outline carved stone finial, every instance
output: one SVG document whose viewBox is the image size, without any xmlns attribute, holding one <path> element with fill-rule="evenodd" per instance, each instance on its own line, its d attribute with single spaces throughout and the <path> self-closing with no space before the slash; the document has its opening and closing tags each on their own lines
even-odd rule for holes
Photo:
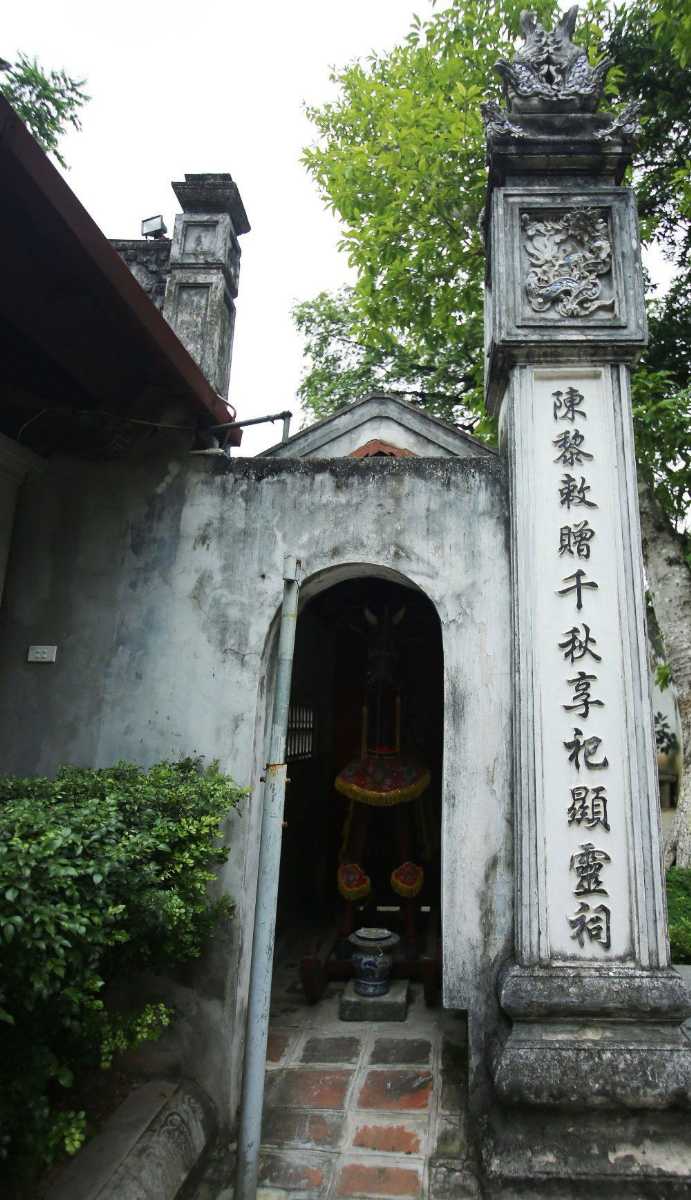
<svg viewBox="0 0 691 1200">
<path fill-rule="evenodd" d="M 611 140 L 618 136 L 625 142 L 634 142 L 642 131 L 642 127 L 639 118 L 644 104 L 640 101 L 633 101 L 614 117 L 611 125 L 607 128 L 597 131 L 594 136 L 601 141 Z"/>
<path fill-rule="evenodd" d="M 510 121 L 507 114 L 495 100 L 491 99 L 480 104 L 481 111 L 487 137 L 526 137 L 525 131 Z"/>
<path fill-rule="evenodd" d="M 509 112 L 527 113 L 594 112 L 599 101 L 611 60 L 605 60 L 593 68 L 589 65 L 586 52 L 571 41 L 579 8 L 575 5 L 564 14 L 551 32 L 546 31 L 539 22 L 535 13 L 530 11 L 522 12 L 520 22 L 525 44 L 515 55 L 512 63 L 502 59 L 497 62 L 496 69 L 502 77 Z"/>
</svg>

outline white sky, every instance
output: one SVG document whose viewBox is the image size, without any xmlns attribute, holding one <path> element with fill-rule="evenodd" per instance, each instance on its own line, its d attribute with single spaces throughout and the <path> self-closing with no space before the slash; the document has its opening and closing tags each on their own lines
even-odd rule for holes
<svg viewBox="0 0 691 1200">
<path fill-rule="evenodd" d="M 162 212 L 171 233 L 177 202 L 168 184 L 186 172 L 230 171 L 239 187 L 253 230 L 241 239 L 243 253 L 230 393 L 240 419 L 292 408 L 295 431 L 301 420 L 294 394 L 302 371 L 302 345 L 289 316 L 292 303 L 346 282 L 348 265 L 336 247 L 339 235 L 335 219 L 323 209 L 314 185 L 299 162 L 301 148 L 312 139 L 312 128 L 303 111 L 303 102 L 319 103 L 334 95 L 328 69 L 396 44 L 408 30 L 413 10 L 424 18 L 432 11 L 429 0 L 246 0 L 171 0 L 167 4 L 129 0 L 27 0 L 4 7 L 0 56 L 13 60 L 19 50 L 36 56 L 45 68 L 64 68 L 70 75 L 86 78 L 91 100 L 83 111 L 83 131 L 66 136 L 60 148 L 70 167 L 68 183 L 108 237 L 139 237 L 141 218 Z M 246 430 L 241 453 L 255 453 L 280 439 L 280 423 Z"/>
</svg>

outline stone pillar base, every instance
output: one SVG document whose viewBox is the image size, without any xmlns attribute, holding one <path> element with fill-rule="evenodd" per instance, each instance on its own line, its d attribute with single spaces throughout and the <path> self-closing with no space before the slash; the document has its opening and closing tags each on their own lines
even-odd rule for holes
<svg viewBox="0 0 691 1200">
<path fill-rule="evenodd" d="M 547 1023 L 517 1022 L 501 1052 L 494 1073 L 496 1091 L 502 1103 L 547 1106 L 565 1109 L 619 1108 L 653 1110 L 674 1107 L 691 1107 L 691 1046 L 680 1028 L 660 1023 L 630 1024 L 615 1022 L 574 1021 Z"/>
<path fill-rule="evenodd" d="M 593 1195 L 606 1195 L 607 1200 L 639 1200 L 658 1197 L 668 1200 L 687 1197 L 691 1183 L 691 1144 L 687 1114 L 668 1112 L 654 1114 L 588 1113 L 570 1114 L 519 1109 L 503 1110 L 491 1111 L 481 1149 L 486 1196 L 492 1200 L 535 1200 L 593 1200 Z"/>
<path fill-rule="evenodd" d="M 508 967 L 500 983 L 500 1004 L 514 1022 L 508 1038 L 496 1055 L 493 1072 L 496 1091 L 501 1103 L 577 1110 L 612 1108 L 646 1110 L 691 1107 L 691 1044 L 680 1027 L 690 1008 L 684 981 L 673 969 L 645 970 L 614 964 L 590 970 L 582 967 Z"/>
</svg>

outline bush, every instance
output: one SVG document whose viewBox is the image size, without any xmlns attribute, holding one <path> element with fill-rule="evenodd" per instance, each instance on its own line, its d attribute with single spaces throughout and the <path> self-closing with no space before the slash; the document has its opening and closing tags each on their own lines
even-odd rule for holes
<svg viewBox="0 0 691 1200">
<path fill-rule="evenodd" d="M 678 963 L 691 963 L 691 869 L 675 868 L 668 869 L 666 878 L 669 928 L 672 961 Z"/>
<path fill-rule="evenodd" d="M 105 770 L 62 768 L 56 779 L 0 777 L 0 1154 L 14 1162 L 48 1163 L 63 1149 L 73 1154 L 84 1139 L 85 1115 L 65 1108 L 64 1097 L 79 1070 L 96 1065 L 109 1066 L 114 1053 L 160 1033 L 172 1016 L 164 1004 L 150 1004 L 129 1015 L 109 1013 L 100 995 L 106 985 L 138 969 L 165 969 L 197 957 L 218 921 L 232 912 L 228 899 L 211 900 L 208 887 L 229 851 L 218 844 L 219 822 L 238 802 L 242 792 L 215 768 L 202 771 L 196 760 L 159 764 L 145 771 L 124 762 Z"/>
</svg>

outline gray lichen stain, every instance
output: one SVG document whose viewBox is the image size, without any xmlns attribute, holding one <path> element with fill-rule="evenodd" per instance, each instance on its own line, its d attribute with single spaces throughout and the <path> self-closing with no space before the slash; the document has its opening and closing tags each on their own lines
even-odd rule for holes
<svg viewBox="0 0 691 1200">
<path fill-rule="evenodd" d="M 215 519 L 210 517 L 204 523 L 195 535 L 192 545 L 194 549 L 202 548 L 208 550 L 210 547 L 213 536 L 218 524 Z"/>
<path fill-rule="evenodd" d="M 480 896 L 480 923 L 483 945 L 487 947 L 491 945 L 494 935 L 496 921 L 494 900 L 498 861 L 498 856 L 496 852 L 486 861 L 483 878 L 483 885 Z"/>
<path fill-rule="evenodd" d="M 207 608 L 210 598 L 209 594 L 213 580 L 213 574 L 210 569 L 206 568 L 200 572 L 190 593 L 190 597 L 203 613 L 208 616 Z"/>
<path fill-rule="evenodd" d="M 465 700 L 461 686 L 454 677 L 449 682 L 446 701 L 445 724 L 453 728 L 460 729 L 464 719 Z"/>
<path fill-rule="evenodd" d="M 257 651 L 247 647 L 245 634 L 240 627 L 240 623 L 234 615 L 234 608 L 232 598 L 222 584 L 217 583 L 214 574 L 209 568 L 205 568 L 198 575 L 189 595 L 192 602 L 199 611 L 202 618 L 200 629 L 223 664 L 232 658 L 241 669 L 248 658 L 257 657 Z"/>
<path fill-rule="evenodd" d="M 266 480 L 277 478 L 300 477 L 306 480 L 325 475 L 332 476 L 336 486 L 348 484 L 378 485 L 384 479 L 421 478 L 447 486 L 460 480 L 469 488 L 475 486 L 479 479 L 495 479 L 503 485 L 505 481 L 504 462 L 494 452 L 475 458 L 372 458 L 361 460 L 346 458 L 320 459 L 249 459 L 213 460 L 212 468 L 215 475 L 222 476 L 233 475 L 238 481 L 243 479 Z"/>
</svg>

